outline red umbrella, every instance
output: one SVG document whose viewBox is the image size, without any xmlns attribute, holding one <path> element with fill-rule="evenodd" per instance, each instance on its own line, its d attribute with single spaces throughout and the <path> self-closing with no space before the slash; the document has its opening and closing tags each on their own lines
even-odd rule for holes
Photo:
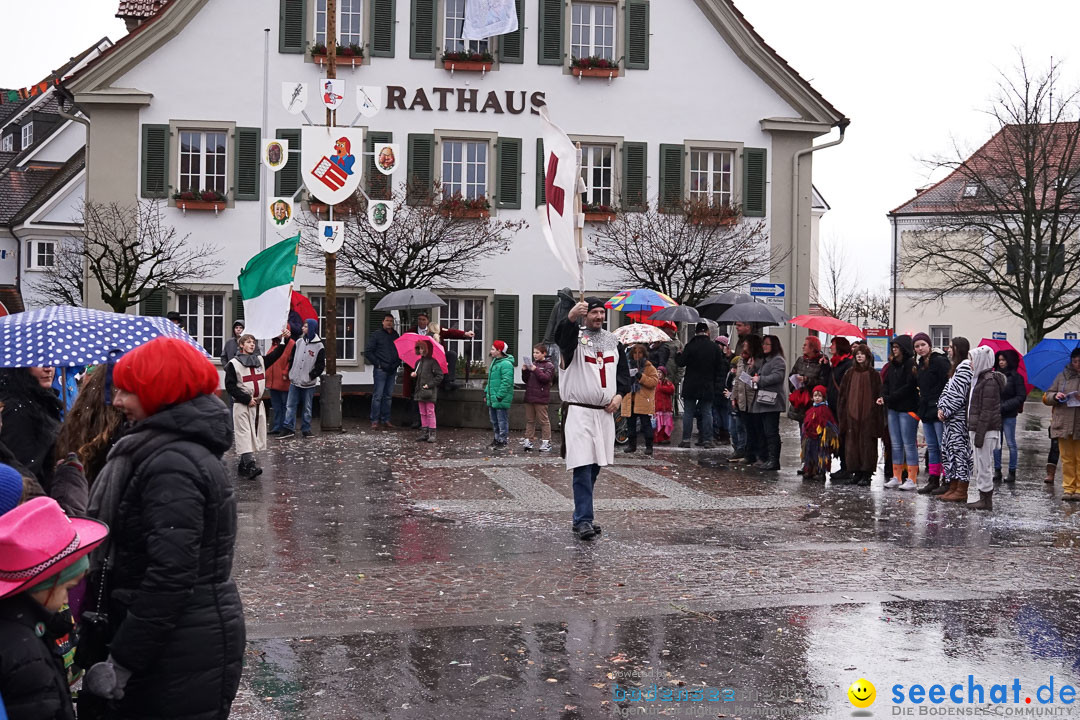
<svg viewBox="0 0 1080 720">
<path fill-rule="evenodd" d="M 300 293 L 294 290 L 291 295 L 291 310 L 297 312 L 300 316 L 301 320 L 305 321 L 309 319 L 318 319 L 318 315 L 310 301 Z"/>
<path fill-rule="evenodd" d="M 800 315 L 790 319 L 790 324 L 826 333 L 830 335 L 849 336 L 865 338 L 863 331 L 856 326 L 852 324 L 833 317 L 804 315 Z"/>
<path fill-rule="evenodd" d="M 441 344 L 435 341 L 429 336 L 423 336 L 418 333 L 406 332 L 394 341 L 400 359 L 409 366 L 415 368 L 420 356 L 415 349 L 418 340 L 428 341 L 432 347 L 432 355 L 444 373 L 448 372 L 448 365 L 444 348 Z"/>
<path fill-rule="evenodd" d="M 984 338 L 980 341 L 979 346 L 985 346 L 991 348 L 995 354 L 1004 351 L 1010 351 L 1017 354 L 1018 362 L 1017 369 L 1025 383 L 1026 392 L 1030 393 L 1034 386 L 1028 382 L 1028 374 L 1023 355 L 1016 350 L 1008 341 L 1004 340 L 990 339 Z"/>
</svg>

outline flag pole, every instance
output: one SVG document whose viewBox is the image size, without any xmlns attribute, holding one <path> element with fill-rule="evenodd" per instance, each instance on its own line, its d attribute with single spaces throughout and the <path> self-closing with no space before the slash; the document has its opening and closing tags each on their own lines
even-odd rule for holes
<svg viewBox="0 0 1080 720">
<path fill-rule="evenodd" d="M 585 253 L 583 239 L 583 229 L 584 221 L 580 188 L 582 184 L 581 175 L 583 156 L 582 145 L 579 141 L 576 145 L 576 167 L 574 187 L 574 228 L 577 250 L 579 289 L 579 301 L 584 302 L 585 298 L 584 266 L 585 262 Z"/>
</svg>

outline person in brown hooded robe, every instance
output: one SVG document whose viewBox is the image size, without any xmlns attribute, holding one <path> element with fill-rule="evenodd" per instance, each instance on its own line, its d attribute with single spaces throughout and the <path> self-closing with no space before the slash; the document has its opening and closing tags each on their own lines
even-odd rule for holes
<svg viewBox="0 0 1080 720">
<path fill-rule="evenodd" d="M 879 404 L 881 378 L 873 366 L 873 355 L 867 345 L 860 343 L 852 347 L 853 365 L 844 375 L 839 391 L 837 418 L 848 470 L 853 474 L 850 483 L 868 487 L 877 464 L 878 441 L 884 428 L 883 406 Z"/>
</svg>

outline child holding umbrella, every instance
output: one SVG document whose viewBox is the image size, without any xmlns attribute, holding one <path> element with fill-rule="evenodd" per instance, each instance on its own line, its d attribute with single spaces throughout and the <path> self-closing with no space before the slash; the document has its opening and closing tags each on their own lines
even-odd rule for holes
<svg viewBox="0 0 1080 720">
<path fill-rule="evenodd" d="M 421 336 L 416 342 L 414 348 L 417 358 L 414 369 L 411 375 L 415 382 L 414 398 L 418 404 L 422 433 L 415 439 L 419 442 L 436 443 L 436 424 L 435 405 L 437 398 L 438 387 L 442 380 L 444 373 L 433 356 L 434 344 L 430 338 Z"/>
</svg>

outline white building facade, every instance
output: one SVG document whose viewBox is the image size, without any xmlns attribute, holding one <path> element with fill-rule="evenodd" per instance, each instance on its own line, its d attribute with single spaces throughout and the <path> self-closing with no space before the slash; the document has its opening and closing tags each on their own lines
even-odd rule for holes
<svg viewBox="0 0 1080 720">
<path fill-rule="evenodd" d="M 449 303 L 438 311 L 440 324 L 476 331 L 476 341 L 461 341 L 463 354 L 482 360 L 492 339 L 504 339 L 519 356 L 540 338 L 556 291 L 572 282 L 546 247 L 536 220 L 543 186 L 538 167 L 539 107 L 547 105 L 553 120 L 584 147 L 592 201 L 632 212 L 632 198 L 690 197 L 692 189 L 744 208 L 745 215 L 767 222 L 773 251 L 786 259 L 767 280 L 786 284 L 789 314 L 808 312 L 812 255 L 812 153 L 813 141 L 847 120 L 764 43 L 732 4 L 723 0 L 518 0 L 519 32 L 467 44 L 459 38 L 464 0 L 338 0 L 338 45 L 363 49 L 360 61 L 339 56 L 338 73 L 349 93 L 359 85 L 387 87 L 387 107 L 362 123 L 367 141 L 395 141 L 406 155 L 392 181 L 398 189 L 417 177 L 490 199 L 492 217 L 528 221 L 508 252 L 480 261 L 477 277 L 434 289 Z M 307 82 L 313 97 L 307 113 L 318 124 L 325 116 L 313 93 L 325 71 L 309 49 L 325 39 L 325 0 L 188 0 L 171 2 L 66 86 L 90 118 L 88 199 L 132 203 L 140 197 L 157 197 L 167 204 L 166 220 L 194 242 L 215 244 L 222 271 L 141 309 L 146 312 L 180 311 L 188 328 L 215 357 L 241 309 L 235 277 L 258 248 L 269 199 L 302 190 L 289 166 L 274 176 L 262 170 L 258 156 L 263 100 L 264 28 L 269 28 L 269 118 L 266 136 L 288 138 L 295 151 L 303 117 L 287 114 L 280 99 L 282 81 Z M 378 324 L 375 295 L 342 279 L 338 288 L 338 368 L 347 384 L 367 381 L 362 351 L 367 334 Z M 217 211 L 182 210 L 171 195 L 195 185 L 225 196 Z M 463 49 L 492 54 L 491 69 L 481 72 L 447 69 L 443 52 Z M 322 272 L 301 267 L 295 285 L 320 308 L 324 290 Z M 572 57 L 604 57 L 615 67 L 604 77 L 575 77 Z M 585 268 L 588 287 L 597 291 L 619 291 L 608 271 L 591 263 Z M 339 114 L 339 125 L 357 115 L 350 97 Z M 269 230 L 268 244 L 290 234 Z"/>
</svg>

